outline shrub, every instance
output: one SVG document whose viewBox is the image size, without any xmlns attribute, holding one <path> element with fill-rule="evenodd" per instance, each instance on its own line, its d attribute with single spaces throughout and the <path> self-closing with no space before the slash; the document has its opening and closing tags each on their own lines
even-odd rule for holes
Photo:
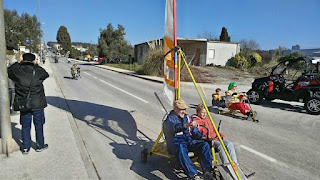
<svg viewBox="0 0 320 180">
<path fill-rule="evenodd" d="M 250 63 L 250 67 L 252 67 L 256 65 L 256 63 L 261 63 L 262 61 L 262 57 L 257 53 L 252 53 L 249 55 Z"/>
<path fill-rule="evenodd" d="M 144 58 L 142 66 L 142 73 L 147 75 L 158 76 L 163 76 L 163 66 L 164 56 L 163 49 L 159 47 L 160 48 L 151 48 L 147 56 Z"/>
<path fill-rule="evenodd" d="M 281 57 L 280 56 L 279 61 L 281 61 L 287 59 L 301 57 L 303 57 L 303 55 L 298 53 L 299 52 L 295 52 Z"/>
<path fill-rule="evenodd" d="M 246 68 L 248 63 L 245 57 L 239 53 L 240 54 L 236 54 L 233 60 L 233 66 L 237 68 L 239 68 L 243 70 Z"/>
<path fill-rule="evenodd" d="M 14 51 L 12 50 L 6 50 L 6 54 L 9 55 L 14 55 Z"/>
</svg>

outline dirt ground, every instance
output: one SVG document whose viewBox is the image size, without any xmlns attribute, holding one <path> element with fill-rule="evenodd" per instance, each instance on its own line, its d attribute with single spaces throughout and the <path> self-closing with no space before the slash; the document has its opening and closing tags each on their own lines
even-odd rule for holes
<svg viewBox="0 0 320 180">
<path fill-rule="evenodd" d="M 191 66 L 190 68 L 196 80 L 196 82 L 201 83 L 214 83 L 225 84 L 231 82 L 229 81 L 234 81 L 238 83 L 239 84 L 248 84 L 252 83 L 255 78 L 259 77 L 258 75 L 254 75 L 247 72 L 236 69 L 232 67 L 210 66 L 201 67 L 199 66 Z M 192 81 L 192 80 L 185 66 L 182 70 L 181 80 L 184 81 L 188 81 L 186 82 Z"/>
</svg>

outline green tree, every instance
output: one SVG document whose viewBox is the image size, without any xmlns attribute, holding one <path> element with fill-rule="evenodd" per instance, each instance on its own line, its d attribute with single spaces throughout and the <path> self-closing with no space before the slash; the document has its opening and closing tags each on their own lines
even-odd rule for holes
<svg viewBox="0 0 320 180">
<path fill-rule="evenodd" d="M 131 54 L 132 46 L 125 40 L 124 35 L 125 37 L 125 31 L 124 33 L 125 28 L 121 25 L 118 25 L 118 29 L 114 29 L 114 28 L 111 23 L 109 23 L 106 29 L 100 29 L 100 36 L 98 40 L 98 42 L 97 51 L 100 57 L 107 57 L 111 58 L 113 57 L 117 57 L 121 59 L 126 59 Z"/>
<path fill-rule="evenodd" d="M 230 39 L 230 36 L 229 36 L 226 28 L 224 26 L 221 31 L 220 40 L 221 41 L 228 42 L 232 41 Z"/>
<path fill-rule="evenodd" d="M 56 38 L 58 43 L 61 45 L 62 49 L 62 53 L 64 54 L 69 51 L 71 52 L 71 39 L 66 27 L 64 26 L 60 26 L 60 27 L 57 33 L 57 37 Z"/>
<path fill-rule="evenodd" d="M 36 16 L 31 16 L 27 13 L 22 13 L 20 17 L 16 10 L 10 10 L 4 9 L 5 28 L 6 46 L 7 49 L 18 49 L 18 45 L 23 45 L 25 46 L 33 52 L 37 52 L 38 50 L 38 46 L 40 43 L 40 34 L 41 36 L 40 24 Z"/>
<path fill-rule="evenodd" d="M 27 13 L 23 13 L 21 16 L 22 22 L 22 39 L 25 39 L 26 44 L 25 44 L 27 48 L 31 50 L 32 52 L 36 52 L 40 50 L 39 49 L 38 47 L 41 41 L 40 39 L 41 33 L 40 28 L 40 24 L 38 21 L 36 16 L 34 14 L 32 17 L 28 14 Z M 28 27 L 30 28 L 27 28 Z"/>
<path fill-rule="evenodd" d="M 98 55 L 97 45 L 93 44 L 90 44 L 87 46 L 88 50 L 84 53 L 89 54 L 92 56 L 94 56 Z"/>
<path fill-rule="evenodd" d="M 72 47 L 70 53 L 70 57 L 76 59 L 80 56 L 81 56 L 81 52 L 78 50 Z"/>
<path fill-rule="evenodd" d="M 18 44 L 20 39 L 22 39 L 18 37 L 21 36 L 20 28 L 19 25 L 20 25 L 19 20 L 20 17 L 18 15 L 16 10 L 11 11 L 6 9 L 4 9 L 4 13 L 5 29 L 5 33 L 6 45 L 7 49 L 18 49 Z"/>
</svg>

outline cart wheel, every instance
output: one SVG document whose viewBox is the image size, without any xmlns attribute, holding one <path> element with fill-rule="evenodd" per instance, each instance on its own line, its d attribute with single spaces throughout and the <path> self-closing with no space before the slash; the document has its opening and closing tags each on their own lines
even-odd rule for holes
<svg viewBox="0 0 320 180">
<path fill-rule="evenodd" d="M 147 162 L 148 153 L 148 149 L 146 148 L 142 150 L 140 154 L 141 160 L 144 164 L 145 163 Z"/>
<path fill-rule="evenodd" d="M 257 122 L 258 124 L 259 120 L 257 118 L 257 112 L 255 111 L 251 112 L 253 113 L 252 116 L 252 118 L 253 122 Z"/>
<path fill-rule="evenodd" d="M 224 180 L 224 179 L 220 173 L 221 172 L 214 172 L 213 175 L 213 180 Z"/>
</svg>

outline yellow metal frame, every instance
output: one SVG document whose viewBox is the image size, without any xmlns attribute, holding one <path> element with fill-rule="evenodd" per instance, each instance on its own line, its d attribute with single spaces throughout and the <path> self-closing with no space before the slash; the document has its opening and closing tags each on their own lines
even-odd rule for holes
<svg viewBox="0 0 320 180">
<path fill-rule="evenodd" d="M 178 87 L 176 90 L 176 98 L 180 100 L 180 71 L 181 63 L 182 59 L 191 77 L 195 87 L 201 100 L 201 101 L 205 108 L 208 116 L 211 122 L 219 140 L 223 148 L 232 167 L 236 175 L 238 180 L 242 180 L 241 179 L 237 171 L 237 168 L 235 164 L 232 160 L 226 148 L 218 131 L 213 120 L 206 104 L 201 94 L 198 86 L 189 67 L 184 55 L 184 54 L 180 47 L 177 52 L 179 57 L 178 59 L 178 63 L 177 67 L 178 71 Z M 148 156 L 155 154 L 161 156 L 169 158 L 172 158 L 165 152 L 167 152 L 166 148 L 166 144 L 165 140 L 161 141 L 161 139 L 163 136 L 163 130 L 162 130 L 159 135 L 154 145 L 153 145 L 150 153 L 148 153 Z M 215 157 L 215 152 L 213 146 L 212 148 L 213 164 L 215 165 L 218 163 Z M 204 94 L 205 94 L 202 88 L 201 88 Z M 197 162 L 196 165 L 198 164 Z"/>
</svg>

